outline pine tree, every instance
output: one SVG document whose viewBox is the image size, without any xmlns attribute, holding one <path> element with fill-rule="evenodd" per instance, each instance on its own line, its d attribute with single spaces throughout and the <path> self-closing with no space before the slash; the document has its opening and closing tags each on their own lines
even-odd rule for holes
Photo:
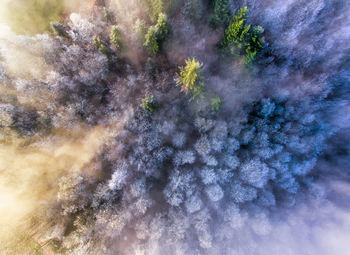
<svg viewBox="0 0 350 255">
<path fill-rule="evenodd" d="M 214 113 L 218 113 L 221 109 L 223 102 L 219 96 L 217 96 L 215 97 L 210 99 L 210 103 L 212 112 Z"/>
<path fill-rule="evenodd" d="M 158 19 L 156 25 L 149 27 L 147 34 L 145 36 L 145 41 L 144 45 L 152 56 L 155 56 L 158 52 L 160 46 L 163 41 L 167 38 L 168 32 L 167 16 L 165 14 L 161 13 L 160 15 L 159 13 Z"/>
<path fill-rule="evenodd" d="M 164 4 L 163 0 L 147 0 L 147 3 L 149 7 L 149 15 L 152 21 L 155 22 L 160 14 L 164 11 Z"/>
<path fill-rule="evenodd" d="M 153 112 L 156 110 L 156 103 L 153 96 L 146 95 L 144 99 L 143 97 L 141 104 L 141 107 L 145 110 L 152 113 Z"/>
<path fill-rule="evenodd" d="M 218 27 L 223 26 L 228 23 L 230 16 L 230 10 L 228 4 L 228 0 L 215 0 L 214 7 L 214 13 L 212 17 L 210 22 L 211 26 L 215 28 Z"/>
<path fill-rule="evenodd" d="M 98 49 L 101 53 L 107 56 L 108 56 L 109 52 L 109 51 L 108 47 L 104 44 L 100 38 L 101 37 L 95 36 L 93 38 L 93 43 Z"/>
<path fill-rule="evenodd" d="M 239 9 L 235 15 L 233 15 L 232 19 L 228 27 L 225 31 L 224 37 L 222 41 L 220 46 L 224 49 L 228 49 L 231 54 L 236 55 L 243 55 L 245 63 L 248 64 L 252 63 L 255 59 L 257 54 L 263 47 L 264 40 L 261 34 L 264 32 L 263 28 L 259 26 L 251 27 L 247 22 L 248 17 L 247 13 L 248 9 L 247 7 L 243 7 Z"/>
<path fill-rule="evenodd" d="M 165 14 L 161 13 L 160 13 L 157 20 L 157 24 L 155 26 L 157 33 L 157 39 L 160 43 L 166 39 L 168 35 L 169 31 L 168 30 L 167 16 Z"/>
<path fill-rule="evenodd" d="M 120 30 L 119 27 L 114 25 L 111 30 L 110 37 L 111 42 L 115 45 L 118 50 L 120 50 L 122 46 L 122 35 Z"/>
<path fill-rule="evenodd" d="M 261 36 L 264 30 L 261 26 L 256 26 L 251 29 L 249 35 L 249 39 L 246 44 L 245 55 L 244 59 L 246 64 L 249 64 L 254 61 L 258 52 L 259 51 L 263 48 L 263 44 L 264 40 Z"/>
</svg>

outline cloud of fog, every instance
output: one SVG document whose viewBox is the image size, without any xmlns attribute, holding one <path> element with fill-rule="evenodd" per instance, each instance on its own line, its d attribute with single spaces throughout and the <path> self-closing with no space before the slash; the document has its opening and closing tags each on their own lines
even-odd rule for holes
<svg viewBox="0 0 350 255">
<path fill-rule="evenodd" d="M 74 127 L 70 132 L 64 131 L 53 134 L 46 138 L 25 146 L 22 144 L 28 142 L 24 139 L 15 139 L 9 144 L 2 144 L 0 150 L 1 176 L 0 174 L 1 192 L 0 222 L 1 230 L 0 234 L 1 252 L 6 252 L 8 247 L 12 242 L 17 243 L 19 248 L 22 242 L 16 239 L 23 233 L 30 233 L 38 227 L 31 224 L 29 219 L 48 201 L 55 199 L 57 188 L 57 182 L 59 178 L 69 173 L 80 172 L 87 166 L 107 137 L 105 128 L 98 126 L 91 130 L 85 130 L 80 127 Z M 88 173 L 92 175 L 96 173 Z"/>
<path fill-rule="evenodd" d="M 87 1 L 81 0 L 0 0 L 0 22 L 9 26 L 17 33 L 30 35 L 49 32 L 49 25 L 50 21 L 60 21 L 64 20 L 66 15 L 76 11 L 81 11 L 86 12 L 92 9 L 93 4 L 92 0 Z"/>
</svg>

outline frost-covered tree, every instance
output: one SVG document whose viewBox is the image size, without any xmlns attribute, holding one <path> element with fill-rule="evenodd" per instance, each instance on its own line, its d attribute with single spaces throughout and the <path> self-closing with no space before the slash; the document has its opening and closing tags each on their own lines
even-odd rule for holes
<svg viewBox="0 0 350 255">
<path fill-rule="evenodd" d="M 185 201 L 185 205 L 186 209 L 189 213 L 193 213 L 200 210 L 202 208 L 203 204 L 202 200 L 201 199 L 198 194 L 193 195 L 195 196 L 191 196 Z"/>
<path fill-rule="evenodd" d="M 204 137 L 199 138 L 195 144 L 194 146 L 196 150 L 198 153 L 199 154 L 204 157 L 208 155 L 209 154 L 211 149 L 211 145 L 207 136 L 202 136 Z"/>
<path fill-rule="evenodd" d="M 238 207 L 234 204 L 230 204 L 224 211 L 224 220 L 229 224 L 232 229 L 238 229 L 242 227 L 247 219 L 247 215 L 243 212 L 240 211 Z"/>
<path fill-rule="evenodd" d="M 254 200 L 257 196 L 257 191 L 255 188 L 248 186 L 244 185 L 237 181 L 236 181 L 231 185 L 230 190 L 230 196 L 232 197 L 233 201 L 237 203 L 241 203 Z"/>
<path fill-rule="evenodd" d="M 84 209 L 84 208 L 88 206 L 89 202 L 89 194 L 85 192 L 88 186 L 86 182 L 82 176 L 74 175 L 62 177 L 59 183 L 59 191 L 57 195 L 57 198 L 62 208 L 62 215 L 72 214 Z"/>
<path fill-rule="evenodd" d="M 214 170 L 213 168 L 204 167 L 203 169 L 199 170 L 199 174 L 201 178 L 202 181 L 205 185 L 213 183 L 216 183 L 218 179 L 218 175 L 217 174 Z"/>
<path fill-rule="evenodd" d="M 205 188 L 205 191 L 209 199 L 214 202 L 218 201 L 222 199 L 224 195 L 224 193 L 222 189 L 219 185 L 215 184 L 214 184 Z"/>
<path fill-rule="evenodd" d="M 191 194 L 191 183 L 193 179 L 193 175 L 187 172 L 188 173 L 182 174 L 179 170 L 175 170 L 169 178 L 169 182 L 165 188 L 163 192 L 164 195 L 168 203 L 173 206 L 179 206 L 184 200 L 186 193 L 190 192 Z"/>
<path fill-rule="evenodd" d="M 175 153 L 174 157 L 173 162 L 175 166 L 179 166 L 187 164 L 193 164 L 196 158 L 194 153 L 192 152 L 194 151 L 186 150 L 184 151 L 179 151 Z"/>
<path fill-rule="evenodd" d="M 256 187 L 261 188 L 266 184 L 269 178 L 269 169 L 266 164 L 265 164 L 258 159 L 255 158 L 247 161 L 242 164 L 240 168 L 240 179 Z"/>
<path fill-rule="evenodd" d="M 126 162 L 123 162 L 115 166 L 112 177 L 108 184 L 109 188 L 112 190 L 116 190 L 121 189 L 123 184 L 127 177 L 128 173 L 128 166 Z"/>
<path fill-rule="evenodd" d="M 184 145 L 186 141 L 186 134 L 183 132 L 179 132 L 175 133 L 175 134 L 172 139 L 172 143 L 175 147 L 179 148 L 182 148 Z"/>
</svg>

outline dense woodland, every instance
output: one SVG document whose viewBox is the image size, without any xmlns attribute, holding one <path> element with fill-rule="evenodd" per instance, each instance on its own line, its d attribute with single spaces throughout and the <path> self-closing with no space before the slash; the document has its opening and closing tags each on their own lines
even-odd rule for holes
<svg viewBox="0 0 350 255">
<path fill-rule="evenodd" d="M 52 16 L 41 34 L 16 33 L 8 27 L 0 25 L 0 140 L 5 152 L 0 155 L 16 155 L 7 168 L 0 167 L 1 182 L 20 190 L 21 199 L 30 193 L 34 198 L 33 208 L 20 219 L 6 239 L 0 236 L 0 254 L 150 254 L 202 255 L 257 254 L 345 254 L 331 248 L 323 248 L 320 237 L 331 235 L 331 227 L 337 228 L 341 236 L 349 235 L 350 222 L 340 215 L 348 215 L 349 165 L 349 77 L 350 10 L 348 1 L 334 0 L 255 1 L 217 0 L 109 0 L 90 3 L 75 12 L 60 11 L 61 17 Z M 22 171 L 12 167 L 15 160 L 23 160 L 23 165 L 35 165 L 24 189 Z M 99 141 L 89 145 L 89 134 Z M 73 165 L 85 152 L 87 156 L 78 164 Z M 86 142 L 88 148 L 78 146 L 80 139 Z M 44 157 L 44 163 L 36 165 L 40 157 Z"/>
</svg>

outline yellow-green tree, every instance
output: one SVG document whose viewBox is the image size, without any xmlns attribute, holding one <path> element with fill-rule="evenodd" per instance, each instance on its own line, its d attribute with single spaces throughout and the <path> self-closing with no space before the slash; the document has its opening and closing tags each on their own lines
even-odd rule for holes
<svg viewBox="0 0 350 255">
<path fill-rule="evenodd" d="M 178 67 L 180 71 L 181 72 L 177 73 L 177 86 L 180 86 L 182 91 L 183 91 L 187 94 L 191 94 L 191 99 L 197 98 L 197 97 L 202 95 L 204 89 L 204 85 L 203 78 L 201 75 L 202 69 L 202 64 L 198 61 L 195 60 L 195 58 L 191 59 L 190 58 L 186 60 L 185 61 L 185 66 Z"/>
<path fill-rule="evenodd" d="M 244 47 L 244 43 L 250 29 L 250 25 L 247 24 L 247 14 L 248 8 L 246 7 L 242 7 L 242 8 L 238 10 L 236 14 L 234 14 L 228 27 L 225 31 L 224 37 L 221 43 L 223 47 L 225 47 L 234 45 L 240 49 Z"/>
</svg>

